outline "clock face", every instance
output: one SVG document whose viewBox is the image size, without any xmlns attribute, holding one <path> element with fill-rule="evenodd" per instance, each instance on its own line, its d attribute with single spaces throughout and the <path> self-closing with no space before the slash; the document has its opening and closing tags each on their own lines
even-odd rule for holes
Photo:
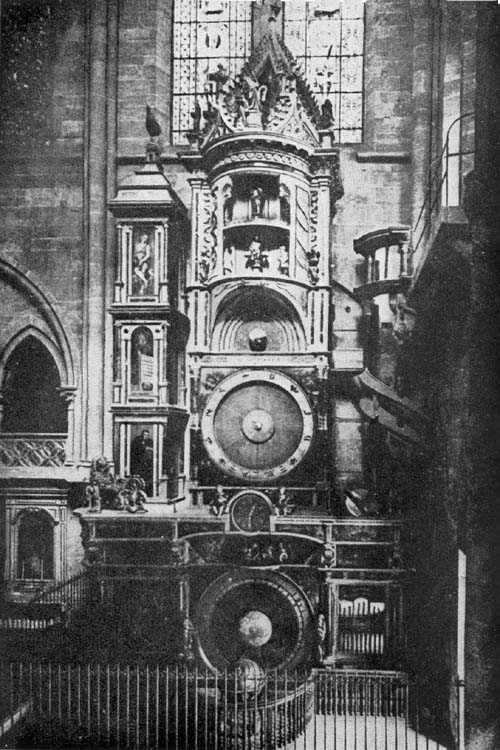
<svg viewBox="0 0 500 750">
<path fill-rule="evenodd" d="M 225 473 L 247 481 L 268 482 L 287 474 L 295 468 L 302 459 L 311 445 L 313 434 L 313 419 L 310 406 L 304 393 L 295 381 L 281 373 L 267 370 L 243 370 L 223 380 L 211 395 L 203 412 L 201 425 L 204 443 L 210 457 Z"/>
<path fill-rule="evenodd" d="M 265 496 L 252 492 L 245 492 L 235 497 L 232 502 L 231 509 L 231 517 L 234 527 L 239 531 L 250 534 L 268 530 L 270 516 L 272 511 L 268 501 Z"/>
</svg>

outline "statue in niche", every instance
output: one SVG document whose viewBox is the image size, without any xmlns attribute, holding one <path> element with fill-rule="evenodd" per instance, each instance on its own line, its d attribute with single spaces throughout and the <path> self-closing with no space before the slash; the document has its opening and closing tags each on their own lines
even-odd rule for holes
<svg viewBox="0 0 500 750">
<path fill-rule="evenodd" d="M 140 489 L 147 494 L 145 496 L 151 496 L 153 491 L 153 467 L 154 461 L 153 446 L 153 442 L 148 429 L 144 429 L 132 440 L 130 448 L 130 472 L 133 478 L 140 477 L 144 482 L 144 487 Z"/>
<path fill-rule="evenodd" d="M 289 275 L 289 253 L 286 245 L 283 244 L 278 247 L 278 269 L 281 274 L 285 275 Z"/>
<path fill-rule="evenodd" d="M 234 273 L 235 267 L 235 247 L 233 243 L 225 247 L 223 261 L 223 275 L 230 275 Z"/>
<path fill-rule="evenodd" d="M 233 217 L 234 198 L 232 188 L 229 184 L 224 190 L 223 199 L 223 221 L 225 225 L 232 221 Z"/>
<path fill-rule="evenodd" d="M 244 268 L 250 268 L 253 270 L 261 270 L 269 268 L 268 254 L 262 247 L 262 243 L 259 235 L 255 235 L 249 246 L 248 251 L 246 254 L 247 260 Z"/>
<path fill-rule="evenodd" d="M 139 240 L 135 243 L 134 247 L 132 263 L 133 267 L 132 284 L 132 290 L 134 294 L 143 295 L 148 291 L 154 276 L 152 265 L 152 249 L 148 232 L 141 232 Z"/>
<path fill-rule="evenodd" d="M 285 185 L 279 185 L 279 201 L 280 221 L 281 221 L 289 225 L 291 216 L 290 209 L 289 192 Z"/>
<path fill-rule="evenodd" d="M 132 351 L 131 364 L 131 384 L 134 391 L 138 390 L 146 393 L 153 391 L 154 369 L 153 344 L 152 332 L 147 328 L 141 327 L 133 332 L 131 344 Z"/>
<path fill-rule="evenodd" d="M 258 218 L 262 217 L 263 213 L 264 199 L 264 193 L 263 189 L 259 187 L 256 187 L 251 190 L 250 197 L 250 208 L 251 218 Z"/>
</svg>

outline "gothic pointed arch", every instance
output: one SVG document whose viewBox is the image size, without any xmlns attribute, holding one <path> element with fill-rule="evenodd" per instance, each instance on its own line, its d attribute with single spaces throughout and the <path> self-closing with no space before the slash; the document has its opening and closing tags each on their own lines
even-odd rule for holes
<svg viewBox="0 0 500 750">
<path fill-rule="evenodd" d="M 50 294 L 46 293 L 35 280 L 31 271 L 25 271 L 3 258 L 0 258 L 0 279 L 15 288 L 27 297 L 31 306 L 35 308 L 43 320 L 51 334 L 49 341 L 55 346 L 51 347 L 49 342 L 48 348 L 58 365 L 61 379 L 61 388 L 69 390 L 73 389 L 75 385 L 75 368 L 69 340 L 62 324 L 56 308 L 57 304 Z M 5 361 L 4 352 L 0 360 L 0 364 Z M 43 344 L 47 345 L 47 336 Z"/>
<path fill-rule="evenodd" d="M 5 433 L 68 433 L 67 405 L 61 394 L 61 369 L 64 374 L 63 362 L 57 348 L 45 334 L 33 326 L 29 326 L 12 339 L 4 350 L 0 360 L 0 383 L 3 405 L 1 428 Z"/>
</svg>

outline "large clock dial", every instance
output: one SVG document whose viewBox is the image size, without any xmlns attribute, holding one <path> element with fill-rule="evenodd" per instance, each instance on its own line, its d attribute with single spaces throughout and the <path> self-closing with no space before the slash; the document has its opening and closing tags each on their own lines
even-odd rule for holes
<svg viewBox="0 0 500 750">
<path fill-rule="evenodd" d="M 265 370 L 245 370 L 228 377 L 218 385 L 209 398 L 202 416 L 202 431 L 204 443 L 212 460 L 226 473 L 248 481 L 268 481 L 287 474 L 302 460 L 311 443 L 313 435 L 313 417 L 305 394 L 295 381 L 281 373 Z"/>
</svg>

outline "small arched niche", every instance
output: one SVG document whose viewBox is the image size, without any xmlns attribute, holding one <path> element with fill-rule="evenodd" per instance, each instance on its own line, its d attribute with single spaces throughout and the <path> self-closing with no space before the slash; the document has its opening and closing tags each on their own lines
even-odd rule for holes
<svg viewBox="0 0 500 750">
<path fill-rule="evenodd" d="M 5 363 L 2 381 L 3 413 L 1 431 L 5 433 L 54 433 L 63 434 L 67 433 L 67 407 L 60 394 L 61 379 L 57 365 L 48 349 L 40 339 L 33 335 L 28 335 L 21 339 L 9 355 Z"/>
<path fill-rule="evenodd" d="M 50 580 L 54 578 L 54 521 L 48 513 L 40 509 L 34 509 L 23 512 L 20 516 L 18 524 L 17 561 L 17 577 L 25 580 Z"/>
<path fill-rule="evenodd" d="M 231 353 L 251 353 L 255 354 L 304 352 L 307 348 L 303 327 L 293 306 L 281 295 L 269 289 L 253 286 L 246 289 L 239 289 L 224 303 L 219 311 L 214 325 L 213 338 L 215 350 Z"/>
</svg>

